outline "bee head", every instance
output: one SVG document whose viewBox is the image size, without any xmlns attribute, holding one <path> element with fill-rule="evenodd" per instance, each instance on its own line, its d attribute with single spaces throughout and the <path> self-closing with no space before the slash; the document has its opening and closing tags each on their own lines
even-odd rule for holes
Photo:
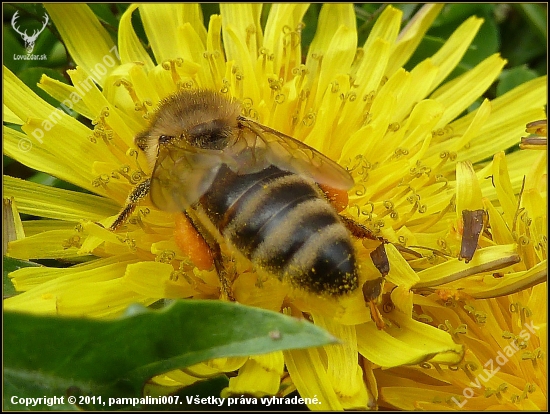
<svg viewBox="0 0 550 414">
<path fill-rule="evenodd" d="M 145 154 L 150 171 L 154 171 L 153 170 L 156 160 L 158 156 L 159 146 L 159 140 L 150 135 L 149 129 L 139 134 L 134 138 L 134 142 L 137 147 Z"/>
<path fill-rule="evenodd" d="M 165 145 L 173 145 L 180 148 L 189 147 L 216 150 L 221 150 L 226 147 L 235 129 L 238 125 L 238 118 L 241 109 L 239 104 L 216 92 L 204 90 L 182 90 L 162 100 L 152 119 L 149 129 L 136 136 L 134 142 L 146 155 L 149 165 L 152 171 L 161 147 Z"/>
<path fill-rule="evenodd" d="M 195 125 L 188 130 L 185 138 L 188 143 L 195 147 L 199 148 L 221 150 L 225 148 L 232 133 L 232 126 L 223 119 L 213 119 L 213 120 Z"/>
</svg>

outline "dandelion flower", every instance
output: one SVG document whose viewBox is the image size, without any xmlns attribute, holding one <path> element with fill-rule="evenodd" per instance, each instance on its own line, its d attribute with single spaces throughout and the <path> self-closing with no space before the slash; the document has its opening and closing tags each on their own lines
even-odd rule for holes
<svg viewBox="0 0 550 414">
<path fill-rule="evenodd" d="M 546 309 L 547 291 L 547 264 L 546 185 L 545 181 L 546 153 L 536 157 L 517 197 L 511 190 L 510 173 L 503 153 L 496 153 L 490 166 L 497 198 L 492 202 L 486 198 L 482 200 L 489 217 L 492 240 L 499 244 L 515 243 L 521 259 L 518 263 L 495 272 L 481 272 L 474 276 L 446 284 L 433 294 L 424 297 L 416 303 L 417 316 L 451 333 L 457 342 L 466 345 L 465 359 L 459 365 L 443 367 L 436 364 L 425 363 L 415 367 L 399 368 L 382 372 L 378 377 L 382 400 L 389 406 L 407 410 L 416 409 L 436 410 L 461 408 L 469 410 L 543 410 L 547 408 L 547 365 L 545 361 L 547 353 L 547 313 Z M 502 214 L 493 204 L 501 206 Z"/>
<path fill-rule="evenodd" d="M 156 377 L 153 383 L 170 390 L 222 372 L 237 372 L 221 395 L 285 396 L 294 390 L 317 401 L 310 409 L 336 410 L 376 407 L 379 398 L 377 381 L 425 366 L 457 366 L 464 356 L 464 345 L 478 350 L 437 325 L 465 316 L 455 309 L 445 308 L 449 315 L 434 311 L 433 292 L 452 281 L 452 289 L 475 289 L 473 278 L 485 277 L 496 266 L 517 279 L 519 288 L 531 286 L 528 272 L 546 258 L 521 246 L 517 236 L 481 235 L 478 248 L 468 262 L 459 260 L 463 235 L 471 231 L 464 225 L 462 211 L 489 210 L 491 226 L 500 224 L 491 209 L 503 208 L 507 221 L 522 178 L 541 156 L 524 151 L 507 156 L 509 180 L 495 189 L 485 177 L 496 164 L 485 161 L 516 144 L 526 123 L 544 118 L 546 78 L 532 80 L 492 102 L 485 100 L 476 110 L 461 116 L 495 80 L 506 63 L 499 55 L 490 56 L 471 70 L 447 83 L 443 82 L 460 61 L 481 24 L 479 17 L 468 18 L 435 54 L 408 71 L 402 68 L 443 6 L 425 5 L 406 27 L 400 30 L 401 12 L 390 6 L 382 12 L 365 44 L 359 46 L 353 6 L 330 4 L 322 7 L 316 33 L 304 60 L 300 35 L 307 4 L 272 5 L 264 28 L 260 23 L 261 4 L 222 5 L 205 28 L 198 4 L 131 5 L 121 18 L 116 45 L 86 5 L 51 5 L 46 8 L 78 67 L 69 71 L 71 87 L 43 75 L 39 86 L 60 102 L 92 122 L 92 129 L 41 100 L 5 67 L 4 71 L 6 120 L 21 126 L 22 132 L 5 127 L 5 152 L 22 163 L 82 187 L 95 195 L 48 188 L 4 176 L 5 195 L 13 197 L 18 211 L 45 218 L 21 224 L 25 237 L 9 244 L 8 256 L 24 259 L 54 258 L 86 262 L 69 268 L 27 268 L 9 274 L 20 294 L 5 300 L 5 310 L 105 318 L 119 316 L 130 303 L 152 304 L 163 298 L 220 298 L 219 280 L 214 271 L 191 260 L 179 247 L 174 232 L 175 214 L 158 211 L 145 199 L 119 232 L 108 230 L 132 188 L 150 174 L 132 139 L 145 128 L 160 100 L 179 90 L 200 88 L 217 91 L 242 102 L 243 114 L 308 144 L 348 169 L 356 182 L 343 213 L 385 239 L 390 268 L 379 300 L 386 326 L 383 330 L 373 322 L 360 289 L 341 301 L 303 294 L 271 279 L 260 282 L 250 264 L 236 259 L 232 289 L 237 302 L 311 320 L 340 339 L 342 344 L 239 358 L 218 359 Z M 355 240 L 362 284 L 381 276 L 369 256 L 380 242 Z M 138 9 L 152 53 L 151 57 L 136 35 L 131 19 Z M 510 328 L 513 318 L 491 324 L 492 333 Z M 538 182 L 528 204 L 535 209 L 537 197 L 546 200 Z M 535 211 L 538 241 L 545 242 L 539 210 Z M 430 324 L 418 314 L 419 305 L 433 314 Z M 493 299 L 485 307 L 506 307 L 505 299 Z M 516 262 L 528 256 L 533 259 L 522 268 Z M 31 151 L 21 152 L 21 143 L 32 144 Z M 424 375 L 427 389 L 435 382 Z M 394 368 L 390 375 L 377 368 Z M 481 364 L 484 355 L 475 354 Z M 490 292 L 494 285 L 480 290 Z"/>
</svg>

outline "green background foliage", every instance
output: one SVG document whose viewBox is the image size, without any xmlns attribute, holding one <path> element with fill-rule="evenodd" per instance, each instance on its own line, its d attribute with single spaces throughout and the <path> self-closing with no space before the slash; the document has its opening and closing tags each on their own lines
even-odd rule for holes
<svg viewBox="0 0 550 414">
<path fill-rule="evenodd" d="M 34 398 L 52 396 L 75 396 L 79 402 L 81 396 L 101 396 L 105 404 L 100 403 L 80 408 L 107 410 L 128 408 L 124 406 L 109 406 L 108 398 L 141 398 L 143 388 L 149 378 L 172 370 L 185 368 L 203 361 L 221 357 L 256 355 L 283 349 L 317 346 L 336 342 L 332 336 L 310 323 L 273 312 L 220 301 L 187 300 L 174 302 L 160 310 L 151 310 L 135 305 L 129 308 L 125 317 L 109 320 L 39 316 L 8 312 L 4 313 L 4 409 L 22 409 L 21 404 L 12 404 L 12 396 Z M 60 404 L 52 409 L 72 408 L 70 404 Z M 35 409 L 52 408 L 43 403 Z"/>
</svg>

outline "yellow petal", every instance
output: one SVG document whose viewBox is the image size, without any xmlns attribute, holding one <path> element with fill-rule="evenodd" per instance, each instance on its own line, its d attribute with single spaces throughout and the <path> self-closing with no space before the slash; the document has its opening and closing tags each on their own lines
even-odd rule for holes
<svg viewBox="0 0 550 414">
<path fill-rule="evenodd" d="M 444 384 L 438 384 L 437 389 L 431 384 L 419 384 L 414 381 L 399 381 L 401 379 L 394 376 L 392 385 L 386 385 L 381 388 L 381 398 L 391 407 L 407 411 L 425 410 L 426 411 L 439 411 L 448 410 L 461 407 L 464 398 L 458 395 L 450 390 L 446 392 Z M 466 400 L 468 409 L 474 409 L 475 402 L 471 400 Z M 394 385 L 397 380 L 400 385 Z M 456 403 L 453 402 L 455 397 Z"/>
<path fill-rule="evenodd" d="M 75 111 L 89 119 L 93 119 L 95 115 L 89 110 L 78 94 L 77 90 L 72 86 L 48 77 L 47 75 L 42 75 L 40 80 L 39 87 L 61 103 L 61 107 L 67 112 L 67 109 Z"/>
<path fill-rule="evenodd" d="M 4 92 L 4 104 L 20 119 L 24 121 L 31 117 L 36 118 L 47 118 L 52 112 L 55 109 L 33 92 L 17 77 L 7 68 L 3 66 Z"/>
<path fill-rule="evenodd" d="M 224 357 L 222 358 L 217 358 L 210 360 L 206 362 L 207 365 L 222 372 L 228 372 L 235 371 L 241 368 L 245 364 L 249 357 Z"/>
<path fill-rule="evenodd" d="M 153 88 L 149 81 L 147 77 L 147 72 L 143 65 L 136 64 L 131 66 L 128 70 L 128 74 L 130 78 L 132 85 L 139 100 L 143 103 L 148 103 L 153 109 L 157 106 L 160 99 L 158 91 Z M 148 125 L 144 124 L 142 128 L 144 129 Z"/>
<path fill-rule="evenodd" d="M 343 408 L 333 388 L 329 377 L 323 364 L 320 352 L 317 348 L 310 348 L 306 349 L 292 350 L 283 351 L 286 367 L 296 387 L 302 398 L 316 398 L 317 404 L 313 403 L 307 404 L 309 409 L 313 410 L 336 411 L 341 411 Z"/>
<path fill-rule="evenodd" d="M 502 118 L 500 119 L 505 119 L 507 114 L 513 113 L 512 108 L 516 108 L 521 111 L 531 108 L 541 107 L 546 105 L 547 99 L 546 87 L 547 85 L 547 76 L 545 75 L 519 85 L 505 94 L 497 98 L 493 102 L 493 112 L 499 113 Z M 532 119 L 545 119 L 546 115 L 542 117 Z"/>
<path fill-rule="evenodd" d="M 155 397 L 164 395 L 168 395 L 181 388 L 205 379 L 190 375 L 182 370 L 174 370 L 165 374 L 153 377 L 145 385 L 143 389 L 144 395 L 149 395 L 154 398 Z"/>
<path fill-rule="evenodd" d="M 510 229 L 507 224 L 502 215 L 493 205 L 488 199 L 484 198 L 483 203 L 484 207 L 488 213 L 489 218 L 489 222 L 494 241 L 498 244 L 511 244 L 515 241 Z"/>
<path fill-rule="evenodd" d="M 547 154 L 544 152 L 537 156 L 534 162 L 530 163 L 531 167 L 526 175 L 525 184 L 525 191 L 531 191 L 531 190 L 540 192 L 541 194 L 545 192 L 547 183 Z M 511 165 L 509 165 L 511 171 L 515 172 Z"/>
<path fill-rule="evenodd" d="M 119 26 L 118 39 L 119 51 L 122 63 L 141 62 L 150 71 L 155 65 L 141 43 L 134 30 L 132 24 L 132 14 L 139 6 L 136 4 L 131 4 L 121 17 Z"/>
<path fill-rule="evenodd" d="M 237 28 L 231 24 L 225 25 L 225 33 L 227 33 L 227 38 L 232 41 L 234 52 L 232 66 L 228 65 L 228 69 L 231 68 L 231 75 L 225 77 L 231 79 L 232 95 L 236 97 L 242 101 L 247 100 L 251 100 L 253 104 L 260 101 L 259 83 L 258 84 L 254 68 L 255 59 L 252 60 L 246 46 L 237 35 Z"/>
<path fill-rule="evenodd" d="M 281 378 L 284 372 L 284 363 L 282 351 L 259 356 L 251 356 L 245 364 L 241 367 L 237 376 L 229 379 L 229 386 L 221 392 L 222 397 L 226 395 L 237 394 L 237 395 L 248 394 L 258 398 L 267 395 L 276 395 L 279 389 Z"/>
<path fill-rule="evenodd" d="M 20 132 L 10 129 L 6 129 L 10 141 L 6 149 L 9 155 L 31 167 L 52 174 L 89 190 L 101 193 L 101 189 L 94 188 L 90 179 L 89 174 L 94 159 L 112 160 L 110 152 L 105 150 L 105 142 L 92 142 L 90 138 L 92 132 L 86 127 L 60 108 L 54 108 L 43 101 L 8 70 L 4 67 L 5 104 L 13 110 L 15 114 L 25 121 L 22 127 L 27 136 L 23 136 Z M 86 157 L 81 156 L 84 152 Z M 58 150 L 63 147 L 63 151 Z"/>
<path fill-rule="evenodd" d="M 496 278 L 492 275 L 483 276 L 482 280 L 478 280 L 473 284 L 466 284 L 462 290 L 463 293 L 477 299 L 483 299 L 509 295 L 543 282 L 547 280 L 547 261 L 545 260 L 526 271 L 511 273 L 505 273 L 502 277 Z"/>
<path fill-rule="evenodd" d="M 101 220 L 106 215 L 112 215 L 118 212 L 119 206 L 111 200 L 96 196 L 79 192 L 73 192 L 18 179 L 7 176 L 3 176 L 4 196 L 14 197 L 17 201 L 19 211 L 28 214 L 68 221 L 78 222 L 81 218 L 86 218 L 93 221 Z"/>
<path fill-rule="evenodd" d="M 191 366 L 186 368 L 186 372 L 190 373 L 192 375 L 200 377 L 210 377 L 218 374 L 222 372 L 216 367 L 211 363 L 207 362 L 203 362 Z M 173 375 L 172 378 L 176 379 Z"/>
<path fill-rule="evenodd" d="M 368 51 L 378 39 L 383 40 L 389 44 L 393 45 L 397 38 L 403 14 L 401 10 L 389 5 L 384 10 L 377 19 L 363 47 L 366 53 Z"/>
<path fill-rule="evenodd" d="M 387 280 L 406 289 L 408 289 L 414 285 L 420 280 L 417 274 L 399 252 L 392 243 L 385 245 L 386 252 L 390 263 L 390 271 L 386 277 Z"/>
<path fill-rule="evenodd" d="M 272 310 L 277 312 L 280 311 L 283 301 L 287 293 L 287 289 L 278 281 L 273 278 L 269 278 L 268 280 L 262 281 L 262 287 L 257 284 L 257 276 L 253 273 L 249 272 L 245 272 L 240 274 L 236 281 L 233 284 L 233 292 L 238 302 L 249 306 L 253 306 Z"/>
<path fill-rule="evenodd" d="M 472 16 L 462 23 L 449 38 L 436 54 L 431 57 L 433 64 L 439 67 L 439 71 L 430 88 L 430 91 L 442 82 L 452 71 L 460 61 L 465 53 L 468 49 L 482 24 L 484 20 L 474 16 Z"/>
<path fill-rule="evenodd" d="M 433 100 L 423 100 L 414 107 L 404 127 L 406 132 L 401 142 L 398 147 L 409 151 L 409 161 L 411 168 L 415 166 L 418 160 L 422 159 L 431 142 L 433 129 L 444 112 L 444 109 L 441 104 Z"/>
<path fill-rule="evenodd" d="M 467 162 L 457 162 L 456 181 L 456 212 L 458 221 L 462 220 L 462 212 L 465 210 L 475 210 L 482 209 L 482 196 L 481 191 L 476 174 L 471 163 Z"/>
<path fill-rule="evenodd" d="M 186 23 L 178 27 L 177 38 L 180 45 L 179 48 L 182 52 L 183 61 L 191 62 L 198 64 L 197 73 L 188 74 L 196 81 L 197 86 L 200 88 L 211 89 L 213 86 L 213 81 L 209 67 L 203 64 L 205 52 L 205 46 L 202 42 L 199 36 L 190 23 Z"/>
<path fill-rule="evenodd" d="M 491 114 L 491 103 L 489 100 L 485 99 L 479 108 L 475 112 L 475 116 L 472 122 L 462 136 L 457 139 L 450 142 L 449 141 L 445 142 L 447 151 L 458 151 L 470 142 L 475 136 L 479 136 L 489 118 Z"/>
<path fill-rule="evenodd" d="M 3 115 L 3 120 L 5 123 L 9 123 L 17 125 L 22 125 L 23 121 L 8 107 L 4 104 L 3 107 L 4 112 Z"/>
<path fill-rule="evenodd" d="M 42 258 L 57 259 L 67 259 L 79 257 L 78 249 L 82 241 L 82 235 L 78 233 L 74 228 L 70 230 L 53 230 L 44 232 L 19 240 L 9 242 L 7 256 L 25 260 Z"/>
<path fill-rule="evenodd" d="M 343 408 L 348 409 L 365 407 L 369 405 L 369 397 L 362 376 L 362 371 L 357 362 L 357 340 L 354 326 L 345 326 L 329 318 L 313 314 L 315 324 L 325 329 L 337 338 L 341 340 L 342 344 L 331 345 L 323 347 L 327 358 L 327 374 Z"/>
<path fill-rule="evenodd" d="M 519 124 L 527 120 L 540 115 L 545 112 L 541 109 L 510 108 L 507 118 L 505 113 L 495 114 L 493 101 L 493 113 L 496 116 L 491 116 L 490 121 L 476 138 L 463 150 L 459 153 L 458 160 L 469 160 L 473 163 L 492 157 L 495 153 L 504 148 L 509 148 L 518 143 L 518 138 L 522 133 L 522 129 Z M 521 185 L 523 174 L 519 174 L 519 170 L 528 171 L 530 165 L 525 165 L 525 160 L 529 159 L 528 155 L 519 155 L 526 152 L 522 151 L 516 155 L 512 154 L 506 156 L 510 163 L 512 159 L 516 157 L 517 162 L 521 164 L 520 169 L 515 169 L 516 173 L 512 178 L 513 186 L 518 189 Z M 530 159 L 534 159 L 536 155 L 531 155 Z M 494 123 L 496 121 L 501 123 Z"/>
<path fill-rule="evenodd" d="M 395 108 L 397 98 L 392 94 L 385 94 L 377 96 L 371 109 L 377 116 L 375 117 L 368 115 L 373 121 L 359 129 L 345 142 L 343 146 L 341 160 L 352 159 L 359 154 L 363 155 L 368 160 L 377 160 L 382 159 L 382 153 L 387 155 L 387 147 L 383 144 L 381 139 L 373 139 L 373 137 L 382 137 L 386 133 L 391 117 L 393 108 Z M 392 147 L 396 146 L 395 142 Z"/>
<path fill-rule="evenodd" d="M 239 61 L 244 59 L 243 50 L 237 50 L 235 42 L 240 43 L 248 53 L 248 59 L 255 61 L 260 47 L 263 42 L 263 37 L 260 19 L 262 7 L 262 3 L 244 4 L 226 4 L 224 3 L 219 5 L 222 18 L 222 25 L 224 44 L 228 60 L 234 60 Z M 226 33 L 226 29 L 231 26 L 234 34 L 230 36 Z"/>
<path fill-rule="evenodd" d="M 494 246 L 478 249 L 470 262 L 467 264 L 457 259 L 453 259 L 418 272 L 421 281 L 414 286 L 416 288 L 441 285 L 468 276 L 473 275 L 477 273 L 505 267 L 520 261 L 520 257 L 517 253 L 517 247 L 514 243 L 510 245 Z"/>
<path fill-rule="evenodd" d="M 191 296 L 194 292 L 193 286 L 183 277 L 176 278 L 172 275 L 175 274 L 172 266 L 164 263 L 154 262 L 138 262 L 140 263 L 131 264 L 126 267 L 124 278 L 127 288 L 145 297 L 160 299 L 161 298 L 178 298 Z"/>
<path fill-rule="evenodd" d="M 352 73 L 356 78 L 355 82 L 357 87 L 356 92 L 358 97 L 364 99 L 369 96 L 374 96 L 375 92 L 379 87 L 387 64 L 389 59 L 390 46 L 390 42 L 378 38 L 373 41 L 367 49 L 365 49 L 364 54 L 358 66 L 355 70 L 352 67 Z M 346 118 L 353 117 L 354 119 L 349 121 L 351 130 L 355 129 L 362 125 L 364 120 L 364 114 L 354 106 L 347 105 L 342 116 Z"/>
<path fill-rule="evenodd" d="M 182 57 L 184 52 L 179 46 L 178 42 L 174 42 L 174 36 L 178 33 L 178 28 L 188 21 L 199 35 L 204 49 L 204 43 L 206 39 L 206 31 L 203 26 L 202 17 L 202 12 L 199 4 L 141 4 L 139 7 L 141 19 L 156 60 L 157 65 L 169 60 Z"/>
<path fill-rule="evenodd" d="M 391 76 L 397 70 L 405 64 L 412 55 L 424 37 L 424 35 L 430 27 L 442 8 L 444 4 L 429 4 L 423 6 L 420 11 L 416 14 L 410 22 L 400 33 L 397 41 L 392 49 L 391 55 L 388 66 L 386 70 L 386 76 Z"/>
<path fill-rule="evenodd" d="M 210 17 L 206 46 L 207 44 L 207 54 L 213 79 L 215 89 L 221 90 L 222 89 L 225 67 L 224 50 L 221 43 L 221 31 L 222 21 L 221 16 L 215 15 Z"/>
<path fill-rule="evenodd" d="M 110 72 L 119 64 L 118 51 L 109 34 L 103 27 L 96 16 L 86 4 L 68 4 L 64 5 L 51 3 L 45 5 L 47 11 L 64 41 L 69 53 L 75 62 L 79 66 L 100 85 L 103 86 Z"/>
<path fill-rule="evenodd" d="M 352 4 L 326 4 L 322 7 L 315 36 L 309 48 L 306 66 L 311 74 L 311 79 L 316 83 L 311 87 L 320 93 L 315 93 L 315 100 L 319 102 L 332 79 L 337 75 L 348 72 L 356 52 L 357 44 L 357 33 L 354 13 Z M 318 66 L 321 56 L 320 70 Z"/>
<path fill-rule="evenodd" d="M 546 77 L 540 77 L 517 87 L 491 102 L 491 115 L 478 135 L 471 140 L 467 148 L 462 149 L 458 154 L 458 161 L 469 160 L 474 164 L 493 156 L 497 152 L 517 144 L 518 138 L 524 135 L 524 125 L 535 119 L 541 119 L 546 117 L 543 107 L 546 103 L 547 98 L 546 89 Z M 472 112 L 450 124 L 453 134 L 460 134 L 468 128 L 477 112 Z M 521 185 L 522 175 L 518 175 L 518 187 Z M 514 154 L 509 155 L 512 159 Z M 488 198 L 490 194 L 485 194 Z"/>
<path fill-rule="evenodd" d="M 401 286 L 396 286 L 391 292 L 391 302 L 395 305 L 396 309 L 408 316 L 412 317 L 413 303 L 413 292 L 408 288 Z"/>
<path fill-rule="evenodd" d="M 356 22 L 352 4 L 324 4 L 319 15 L 317 29 L 315 35 L 308 52 L 308 59 L 313 54 L 323 54 L 327 50 L 333 39 L 335 34 L 341 26 L 345 26 L 348 28 L 356 31 Z"/>
<path fill-rule="evenodd" d="M 301 63 L 302 56 L 301 43 L 297 42 L 295 38 L 300 27 L 303 17 L 310 4 L 294 4 L 284 3 L 282 4 L 272 4 L 266 24 L 262 50 L 267 61 L 261 61 L 266 63 L 265 75 L 280 74 L 284 66 L 288 71 L 298 67 Z M 282 77 L 287 80 L 290 74 L 286 73 Z"/>
<path fill-rule="evenodd" d="M 135 261 L 135 257 L 128 255 L 114 258 L 102 259 L 64 269 L 42 267 L 24 268 L 11 273 L 10 276 L 17 290 L 27 291 L 25 293 L 12 297 L 4 301 L 4 309 L 8 310 L 38 313 L 48 313 L 53 314 L 58 313 L 57 305 L 60 298 L 65 298 L 69 301 L 75 300 L 89 303 L 90 307 L 94 302 L 103 313 L 111 304 L 111 298 L 118 297 L 127 299 L 126 303 L 117 305 L 115 312 L 120 312 L 133 301 L 130 294 L 117 282 L 118 291 L 114 290 L 105 297 L 105 291 L 95 292 L 93 287 L 99 288 L 101 283 L 116 281 L 122 277 L 126 265 Z M 71 310 L 79 314 L 86 314 L 87 308 L 83 305 L 80 310 L 76 307 Z M 81 289 L 80 296 L 74 290 Z M 134 293 L 135 299 L 139 298 Z M 110 290 L 115 286 L 109 286 Z M 73 299 L 67 298 L 72 295 Z"/>
<path fill-rule="evenodd" d="M 441 87 L 432 94 L 431 98 L 440 102 L 447 108 L 437 127 L 441 128 L 454 119 L 486 91 L 500 73 L 506 62 L 497 53 L 482 62 L 472 69 Z"/>
<path fill-rule="evenodd" d="M 113 137 L 112 143 L 119 146 L 121 150 L 125 152 L 129 146 L 133 145 L 133 139 L 135 132 L 131 130 L 120 116 L 112 103 L 108 102 L 99 89 L 92 83 L 89 90 L 82 94 L 82 99 L 91 112 L 97 114 L 103 114 L 106 123 L 115 133 Z M 78 68 L 67 72 L 75 85 L 83 85 L 87 80 L 86 74 Z M 98 157 L 97 159 L 102 159 Z"/>
<path fill-rule="evenodd" d="M 318 83 L 319 97 L 321 97 L 326 88 L 329 83 L 336 75 L 345 74 L 349 71 L 355 55 L 357 46 L 357 32 L 355 28 L 342 25 L 336 30 L 328 46 L 324 51 L 321 68 L 321 72 Z"/>
<path fill-rule="evenodd" d="M 399 311 L 394 311 L 387 317 L 397 323 L 379 331 L 374 323 L 361 324 L 356 327 L 359 352 L 372 362 L 383 367 L 390 367 L 411 364 L 416 364 L 430 360 L 451 363 L 459 362 L 463 355 L 463 347 L 454 343 L 449 334 L 437 328 L 414 320 Z"/>
<path fill-rule="evenodd" d="M 431 59 L 426 59 L 418 65 L 409 73 L 409 88 L 407 89 L 406 98 L 402 100 L 402 104 L 396 109 L 395 119 L 401 122 L 419 102 L 425 99 L 430 90 L 430 86 L 439 71 L 439 67 L 436 66 Z"/>
<path fill-rule="evenodd" d="M 518 207 L 515 195 L 511 184 L 504 152 L 497 152 L 493 159 L 493 172 L 492 177 L 502 209 L 503 209 L 506 222 L 512 224 L 514 220 L 514 217 Z"/>
<path fill-rule="evenodd" d="M 547 199 L 537 191 L 530 189 L 532 190 L 524 191 L 522 198 L 522 202 L 527 214 L 528 220 L 531 220 L 529 224 L 529 232 L 533 248 L 537 250 L 537 254 L 541 260 L 546 257 L 546 249 L 548 229 L 547 224 Z"/>
<path fill-rule="evenodd" d="M 124 313 L 129 305 L 137 303 L 147 307 L 158 299 L 143 297 L 127 287 L 124 281 L 120 279 L 115 279 L 104 282 L 95 283 L 73 283 L 64 294 L 58 296 L 56 305 L 58 314 L 63 315 L 72 316 L 105 318 L 108 317 L 117 317 Z"/>
<path fill-rule="evenodd" d="M 3 255 L 6 255 L 7 251 L 7 243 L 16 240 L 25 238 L 25 230 L 21 221 L 20 215 L 13 197 L 4 197 L 3 200 Z"/>
<path fill-rule="evenodd" d="M 318 110 L 313 128 L 304 139 L 305 143 L 317 149 L 332 158 L 337 158 L 337 154 L 341 145 L 344 145 L 345 140 L 327 139 L 327 137 L 339 136 L 342 135 L 335 131 L 339 128 L 346 128 L 346 125 L 339 125 L 334 121 L 338 119 L 339 109 L 341 106 L 341 94 L 345 94 L 349 87 L 349 76 L 340 74 L 335 76 L 319 104 Z"/>
</svg>

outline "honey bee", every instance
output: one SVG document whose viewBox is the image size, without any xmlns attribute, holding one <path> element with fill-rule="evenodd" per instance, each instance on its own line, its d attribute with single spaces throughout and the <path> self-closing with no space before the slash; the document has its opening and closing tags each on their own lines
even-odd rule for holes
<svg viewBox="0 0 550 414">
<path fill-rule="evenodd" d="M 296 287 L 315 294 L 337 296 L 352 292 L 358 287 L 357 261 L 350 234 L 372 238 L 361 225 L 338 214 L 322 187 L 346 194 L 354 185 L 353 178 L 343 167 L 302 142 L 241 115 L 241 107 L 238 101 L 229 99 L 219 93 L 206 90 L 183 90 L 163 100 L 152 118 L 149 128 L 135 137 L 135 145 L 144 152 L 152 174 L 151 178 L 136 187 L 128 199 L 127 206 L 111 226 L 113 231 L 126 220 L 138 201 L 149 193 L 153 204 L 159 209 L 170 212 L 186 212 L 213 251 L 215 264 L 224 290 L 229 288 L 225 279 L 220 243 L 224 243 L 247 258 L 254 267 Z"/>
</svg>

